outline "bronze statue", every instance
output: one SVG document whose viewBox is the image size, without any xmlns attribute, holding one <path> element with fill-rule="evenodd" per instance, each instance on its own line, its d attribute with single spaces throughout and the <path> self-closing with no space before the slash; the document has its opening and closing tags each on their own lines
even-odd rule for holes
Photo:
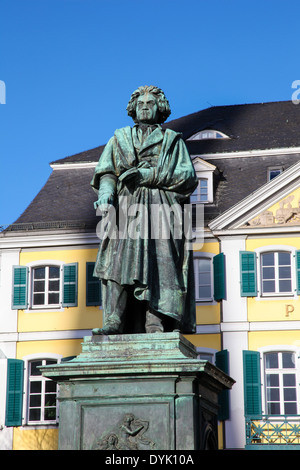
<svg viewBox="0 0 300 470">
<path fill-rule="evenodd" d="M 108 142 L 98 162 L 91 185 L 98 193 L 98 199 L 94 206 L 103 211 L 116 211 L 116 226 L 100 243 L 94 274 L 102 280 L 103 304 L 103 328 L 94 328 L 93 334 L 111 334 L 144 332 L 149 333 L 178 330 L 185 333 L 195 332 L 195 313 L 193 263 L 191 250 L 186 246 L 184 232 L 180 237 L 175 234 L 176 228 L 170 221 L 170 208 L 174 213 L 174 220 L 178 215 L 178 207 L 183 214 L 184 204 L 189 203 L 189 197 L 197 186 L 197 179 L 194 168 L 184 142 L 180 134 L 169 129 L 162 129 L 161 125 L 171 113 L 169 104 L 162 90 L 154 86 L 145 86 L 137 89 L 132 95 L 127 107 L 128 115 L 132 117 L 135 123 L 134 127 L 127 127 L 116 130 L 113 137 Z M 153 235 L 160 223 L 164 234 L 169 228 L 169 236 L 159 236 Z M 120 226 L 119 220 L 123 217 L 127 222 L 126 230 Z"/>
</svg>

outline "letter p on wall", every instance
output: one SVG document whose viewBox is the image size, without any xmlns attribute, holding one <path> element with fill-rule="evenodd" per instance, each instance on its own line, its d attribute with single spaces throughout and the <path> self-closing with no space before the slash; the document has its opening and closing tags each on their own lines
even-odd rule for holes
<svg viewBox="0 0 300 470">
<path fill-rule="evenodd" d="M 4 81 L 0 80 L 0 104 L 6 104 L 6 86 Z"/>
<path fill-rule="evenodd" d="M 288 317 L 289 317 L 290 313 L 294 312 L 294 307 L 295 306 L 286 304 L 286 312 L 285 316 Z"/>
</svg>

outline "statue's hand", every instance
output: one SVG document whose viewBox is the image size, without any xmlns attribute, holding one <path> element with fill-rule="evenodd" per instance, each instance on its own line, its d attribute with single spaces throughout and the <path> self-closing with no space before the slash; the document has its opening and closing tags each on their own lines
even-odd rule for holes
<svg viewBox="0 0 300 470">
<path fill-rule="evenodd" d="M 114 194 L 112 193 L 103 193 L 99 198 L 95 203 L 94 201 L 94 207 L 97 211 L 98 207 L 100 211 L 103 212 L 107 212 L 109 207 L 109 206 L 113 205 Z"/>
<path fill-rule="evenodd" d="M 140 185 L 148 185 L 152 183 L 154 176 L 154 168 L 151 168 L 147 162 L 141 164 L 137 167 L 132 168 L 123 173 L 119 178 L 120 183 L 121 182 L 125 182 L 125 184 L 129 185 L 135 183 L 139 184 Z"/>
</svg>

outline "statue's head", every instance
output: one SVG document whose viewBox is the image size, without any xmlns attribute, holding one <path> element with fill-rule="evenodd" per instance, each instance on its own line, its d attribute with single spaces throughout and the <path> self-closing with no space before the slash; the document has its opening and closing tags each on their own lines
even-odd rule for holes
<svg viewBox="0 0 300 470">
<path fill-rule="evenodd" d="M 128 115 L 133 118 L 134 122 L 139 122 L 148 124 L 157 123 L 161 124 L 168 118 L 171 113 L 169 103 L 161 89 L 154 86 L 142 86 L 132 93 L 127 109 Z"/>
</svg>

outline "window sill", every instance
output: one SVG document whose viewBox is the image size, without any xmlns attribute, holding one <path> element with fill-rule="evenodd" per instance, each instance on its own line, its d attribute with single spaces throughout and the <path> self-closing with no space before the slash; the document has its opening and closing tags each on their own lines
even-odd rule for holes
<svg viewBox="0 0 300 470">
<path fill-rule="evenodd" d="M 263 414 L 260 419 L 260 421 L 265 421 L 269 420 L 273 422 L 282 422 L 283 420 L 287 421 L 295 421 L 299 422 L 300 420 L 300 416 L 299 414 L 289 415 L 280 414 L 274 415 Z"/>
<path fill-rule="evenodd" d="M 35 306 L 33 306 L 28 309 L 24 310 L 26 312 L 24 313 L 42 312 L 59 312 L 64 311 L 64 307 L 60 306 L 39 306 L 41 307 Z"/>
<path fill-rule="evenodd" d="M 209 200 L 205 201 L 191 201 L 190 203 L 193 205 L 205 204 L 205 205 L 209 204 L 213 204 L 214 201 L 210 201 Z"/>
<path fill-rule="evenodd" d="M 195 301 L 197 306 L 198 305 L 214 305 L 218 303 L 212 298 L 213 299 L 196 299 Z"/>
<path fill-rule="evenodd" d="M 251 297 L 258 301 L 262 301 L 262 302 L 266 301 L 275 300 L 298 300 L 299 296 L 299 295 L 295 293 L 281 294 L 260 294 L 258 291 L 257 296 L 256 296 Z"/>
<path fill-rule="evenodd" d="M 22 429 L 26 430 L 27 429 L 33 430 L 36 429 L 57 429 L 59 424 L 58 422 L 50 422 L 48 423 L 44 422 L 42 423 L 29 423 L 22 425 Z"/>
<path fill-rule="evenodd" d="M 298 297 L 297 294 L 289 293 L 272 293 L 268 294 L 262 294 L 257 297 L 261 300 L 278 300 L 283 299 L 283 300 L 288 298 L 292 299 L 296 299 Z"/>
</svg>

